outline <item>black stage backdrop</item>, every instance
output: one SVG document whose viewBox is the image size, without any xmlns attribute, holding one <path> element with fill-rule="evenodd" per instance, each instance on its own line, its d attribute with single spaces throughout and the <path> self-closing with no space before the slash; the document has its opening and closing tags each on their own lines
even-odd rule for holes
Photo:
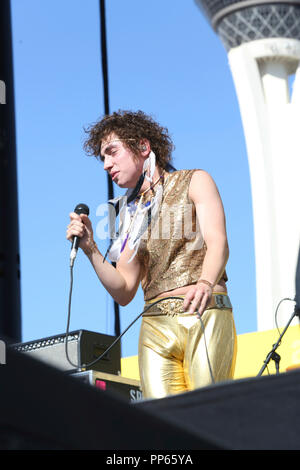
<svg viewBox="0 0 300 470">
<path fill-rule="evenodd" d="M 13 350 L 7 350 L 6 364 L 0 365 L 0 450 L 153 450 L 165 450 L 180 449 L 197 450 L 201 449 L 210 450 L 221 449 L 220 445 L 212 439 L 208 441 L 197 433 L 187 431 L 182 425 L 172 424 L 165 417 L 161 418 L 151 411 L 136 408 L 122 398 L 83 383 L 41 362 Z"/>
<path fill-rule="evenodd" d="M 300 450 L 300 371 L 289 372 L 276 376 L 269 376 L 223 383 L 172 397 L 135 403 L 129 403 L 120 397 L 80 382 L 62 372 L 20 353 L 8 349 L 6 363 L 0 366 L 0 450 L 7 450 L 136 450 L 265 450 Z"/>
<path fill-rule="evenodd" d="M 9 342 L 21 342 L 21 301 L 19 236 L 18 203 L 17 172 L 14 91 L 13 64 L 11 30 L 10 5 L 9 0 L 0 0 L 0 80 L 5 83 L 5 104 L 0 104 L 0 219 L 1 223 L 0 238 L 0 337 L 5 336 Z"/>
<path fill-rule="evenodd" d="M 180 425 L 189 432 L 197 434 L 208 441 L 218 442 L 221 447 L 229 449 L 242 450 L 300 450 L 300 371 L 292 371 L 284 374 L 266 376 L 223 383 L 184 394 L 163 399 L 147 401 L 134 405 L 139 409 L 147 411 L 167 419 L 170 423 Z"/>
</svg>

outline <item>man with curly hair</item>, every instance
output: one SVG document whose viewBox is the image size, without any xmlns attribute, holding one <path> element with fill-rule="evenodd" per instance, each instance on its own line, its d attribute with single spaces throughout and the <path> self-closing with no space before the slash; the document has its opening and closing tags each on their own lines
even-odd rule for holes
<svg viewBox="0 0 300 470">
<path fill-rule="evenodd" d="M 162 127 L 149 116 L 141 112 L 119 111 L 105 117 L 87 130 L 88 138 L 84 146 L 87 153 L 104 161 L 104 168 L 119 187 L 127 189 L 125 197 L 110 202 L 116 207 L 121 204 L 119 232 L 109 249 L 109 258 L 115 265 L 108 262 L 96 245 L 90 219 L 84 214 L 71 213 L 66 237 L 71 241 L 75 235 L 81 237 L 80 246 L 89 259 L 100 281 L 118 304 L 125 306 L 134 298 L 140 283 L 144 291 L 145 305 L 139 340 L 139 368 L 143 398 L 162 398 L 172 394 L 181 393 L 233 378 L 236 354 L 236 334 L 231 304 L 227 293 L 225 268 L 229 253 L 223 204 L 215 182 L 205 170 L 184 170 L 172 171 L 171 160 L 173 145 L 166 128 Z"/>
</svg>

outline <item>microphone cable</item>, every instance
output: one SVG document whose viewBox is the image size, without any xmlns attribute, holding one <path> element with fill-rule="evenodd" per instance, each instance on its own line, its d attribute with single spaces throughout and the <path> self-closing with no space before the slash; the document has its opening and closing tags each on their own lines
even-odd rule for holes
<svg viewBox="0 0 300 470">
<path fill-rule="evenodd" d="M 274 319 L 275 317 L 275 322 L 278 333 L 280 336 L 280 330 L 278 324 L 278 318 L 277 320 L 278 315 L 278 311 L 281 304 L 282 303 L 285 301 L 293 301 L 294 303 L 295 299 L 287 298 L 282 298 L 277 305 L 275 312 Z"/>
<path fill-rule="evenodd" d="M 271 351 L 267 355 L 262 367 L 259 372 L 257 376 L 261 376 L 266 368 L 269 376 L 270 374 L 269 370 L 268 365 L 271 359 L 273 359 L 275 363 L 277 369 L 277 373 L 279 373 L 279 362 L 281 358 L 276 352 L 276 350 L 281 344 L 282 339 L 290 324 L 295 317 L 300 317 L 300 312 L 297 306 L 297 298 L 292 299 L 287 297 L 281 299 L 278 303 L 275 312 L 275 322 L 279 337 L 276 343 L 273 344 Z M 278 325 L 277 316 L 280 305 L 285 301 L 289 301 L 296 302 L 296 304 L 293 315 L 290 318 L 282 333 L 281 333 Z"/>
<path fill-rule="evenodd" d="M 79 371 L 82 371 L 82 368 L 86 369 L 91 367 L 105 356 L 121 339 L 124 335 L 142 315 L 155 305 L 165 300 L 174 299 L 185 300 L 181 297 L 175 296 L 170 296 L 162 298 L 152 303 L 141 312 L 127 327 L 113 342 L 103 353 L 94 360 L 87 364 L 74 364 L 71 360 L 69 356 L 68 349 L 68 340 L 70 323 L 71 311 L 71 305 L 73 285 L 73 266 L 70 266 L 70 287 L 69 292 L 68 311 L 66 332 L 65 349 L 66 358 L 70 364 Z M 210 361 L 209 356 L 205 333 L 205 327 L 201 316 L 198 312 L 198 317 L 200 321 L 202 330 L 203 330 L 203 335 L 206 354 L 210 375 L 213 384 L 215 384 L 215 381 Z"/>
</svg>

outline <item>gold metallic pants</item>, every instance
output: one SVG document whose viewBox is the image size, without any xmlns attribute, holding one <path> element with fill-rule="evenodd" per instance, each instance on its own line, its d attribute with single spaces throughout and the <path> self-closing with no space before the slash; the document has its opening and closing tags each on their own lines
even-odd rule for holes
<svg viewBox="0 0 300 470">
<path fill-rule="evenodd" d="M 202 318 L 205 334 L 200 321 L 196 314 L 187 314 L 182 311 L 183 300 L 163 300 L 149 309 L 147 313 L 143 316 L 139 340 L 139 368 L 142 390 L 144 398 L 161 398 L 212 384 L 211 372 L 215 382 L 227 380 L 233 377 L 236 355 L 236 332 L 231 308 L 217 307 L 209 308 L 202 314 Z M 209 362 L 211 367 L 210 373 Z"/>
</svg>

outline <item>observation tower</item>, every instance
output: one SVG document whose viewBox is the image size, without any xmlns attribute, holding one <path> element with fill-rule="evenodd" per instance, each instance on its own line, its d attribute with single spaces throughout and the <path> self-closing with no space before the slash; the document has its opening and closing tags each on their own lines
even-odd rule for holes
<svg viewBox="0 0 300 470">
<path fill-rule="evenodd" d="M 256 267 L 257 323 L 258 331 L 275 328 L 275 312 L 279 302 L 284 298 L 295 299 L 295 279 L 299 248 L 300 230 L 300 83 L 300 0 L 243 0 L 194 0 L 202 11 L 221 40 L 226 50 L 239 104 L 247 149 L 252 195 Z M 283 302 L 278 309 L 277 324 L 282 326 L 290 319 L 294 306 L 291 302 Z M 245 246 L 245 257 L 241 262 L 247 264 L 247 246 Z"/>
</svg>

